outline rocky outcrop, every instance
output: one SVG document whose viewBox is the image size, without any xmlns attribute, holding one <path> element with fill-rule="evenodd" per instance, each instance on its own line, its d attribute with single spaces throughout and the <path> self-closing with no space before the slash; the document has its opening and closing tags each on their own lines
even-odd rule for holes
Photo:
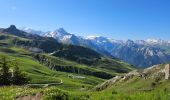
<svg viewBox="0 0 170 100">
<path fill-rule="evenodd" d="M 117 76 L 104 82 L 103 83 L 98 85 L 94 88 L 93 89 L 93 90 L 100 91 L 101 91 L 117 83 L 118 82 L 125 82 L 134 77 L 142 78 L 147 79 L 151 78 L 155 79 L 170 79 L 170 64 L 166 64 L 168 65 L 163 66 L 165 65 L 155 65 L 151 67 L 147 68 L 143 70 L 135 70 L 121 76 Z M 165 78 L 164 77 L 165 75 Z"/>
<path fill-rule="evenodd" d="M 133 70 L 135 71 L 132 71 L 128 73 L 123 76 L 122 77 L 120 80 L 121 81 L 126 81 L 130 79 L 131 77 L 132 79 L 134 75 L 135 76 L 142 77 L 144 75 L 142 73 L 137 70 Z"/>
<path fill-rule="evenodd" d="M 168 65 L 165 65 L 165 79 L 170 79 L 170 64 L 166 64 Z"/>
<path fill-rule="evenodd" d="M 122 78 L 121 76 L 116 76 L 113 78 L 108 80 L 103 83 L 98 85 L 94 88 L 93 89 L 93 90 L 100 91 L 101 91 L 111 86 Z"/>
<path fill-rule="evenodd" d="M 78 67 L 77 66 L 67 65 L 62 65 L 55 63 L 58 62 L 55 58 L 49 57 L 45 56 L 47 55 L 37 54 L 35 54 L 32 56 L 42 64 L 48 67 L 53 70 L 65 72 L 74 73 L 78 74 L 91 75 L 101 78 L 105 79 L 109 79 L 113 77 L 114 76 L 110 74 L 105 72 L 92 70 L 87 69 Z"/>
</svg>

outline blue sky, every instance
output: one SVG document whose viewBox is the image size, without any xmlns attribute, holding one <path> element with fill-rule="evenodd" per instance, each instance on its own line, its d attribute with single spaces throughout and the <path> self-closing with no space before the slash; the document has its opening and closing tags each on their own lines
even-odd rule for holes
<svg viewBox="0 0 170 100">
<path fill-rule="evenodd" d="M 18 27 L 27 26 L 36 29 L 46 31 L 50 30 L 54 30 L 60 27 L 64 28 L 69 32 L 81 36 L 95 35 L 99 36 L 103 36 L 116 39 L 131 39 L 135 40 L 138 39 L 157 38 L 166 39 L 170 39 L 170 0 L 0 0 L 0 27 L 7 27 L 11 24 L 14 24 Z"/>
</svg>

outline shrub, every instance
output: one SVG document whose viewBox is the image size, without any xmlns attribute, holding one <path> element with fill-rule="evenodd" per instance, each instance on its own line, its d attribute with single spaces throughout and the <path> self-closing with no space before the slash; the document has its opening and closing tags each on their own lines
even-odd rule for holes
<svg viewBox="0 0 170 100">
<path fill-rule="evenodd" d="M 112 94 L 116 94 L 118 93 L 114 90 L 113 89 Z"/>
<path fill-rule="evenodd" d="M 10 74 L 8 64 L 9 62 L 5 56 L 2 56 L 0 60 L 1 67 L 2 67 L 0 75 L 0 85 L 10 85 L 11 81 L 11 78 L 10 80 L 11 76 L 11 72 Z"/>
<path fill-rule="evenodd" d="M 68 93 L 65 92 L 59 89 L 52 87 L 50 88 L 45 90 L 44 93 L 45 93 L 44 100 L 68 100 L 69 98 L 69 97 Z"/>
<path fill-rule="evenodd" d="M 151 86 L 153 89 L 156 85 L 156 83 L 154 82 L 153 83 L 152 81 Z"/>
</svg>

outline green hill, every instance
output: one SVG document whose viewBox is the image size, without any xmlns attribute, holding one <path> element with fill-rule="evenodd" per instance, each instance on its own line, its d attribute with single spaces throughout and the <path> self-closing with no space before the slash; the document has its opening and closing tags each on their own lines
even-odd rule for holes
<svg viewBox="0 0 170 100">
<path fill-rule="evenodd" d="M 94 88 L 98 84 L 102 83 L 107 79 L 109 79 L 117 75 L 122 75 L 134 69 L 133 66 L 130 65 L 117 59 L 104 56 L 88 48 L 82 47 L 81 46 L 65 45 L 58 42 L 52 38 L 42 37 L 35 35 L 29 34 L 25 32 L 18 30 L 14 25 L 6 29 L 0 29 L 0 56 L 6 56 L 7 59 L 11 60 L 15 59 L 18 63 L 18 66 L 27 76 L 30 80 L 28 84 L 24 86 L 6 86 L 0 87 L 0 90 L 5 92 L 0 93 L 0 97 L 4 100 L 9 100 L 24 96 L 25 95 L 34 95 L 39 92 L 43 92 L 43 98 L 49 100 L 54 100 L 57 98 L 65 98 L 70 99 L 79 100 L 83 98 L 92 98 L 89 94 L 94 92 L 89 91 Z M 10 69 L 14 69 L 13 67 L 9 65 Z"/>
</svg>

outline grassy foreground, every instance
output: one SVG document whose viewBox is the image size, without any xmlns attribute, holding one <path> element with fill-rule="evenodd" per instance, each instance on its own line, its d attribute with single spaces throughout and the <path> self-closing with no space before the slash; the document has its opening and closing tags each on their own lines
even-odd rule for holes
<svg viewBox="0 0 170 100">
<path fill-rule="evenodd" d="M 41 64 L 35 59 L 33 57 L 29 56 L 30 53 L 23 49 L 14 47 L 8 48 L 2 48 L 1 46 L 0 51 L 0 55 L 5 55 L 10 59 L 17 59 L 19 62 L 20 66 L 19 66 L 21 70 L 25 72 L 31 80 L 30 80 L 29 84 L 36 83 L 46 84 L 49 83 L 59 83 L 62 79 L 63 83 L 64 84 L 54 86 L 44 87 L 43 86 L 29 87 L 27 85 L 21 86 L 6 86 L 0 87 L 0 96 L 0 100 L 13 100 L 27 95 L 31 95 L 35 96 L 38 93 L 42 93 L 42 99 L 45 100 L 170 100 L 170 81 L 162 79 L 158 81 L 155 81 L 155 78 L 151 78 L 145 79 L 137 77 L 134 77 L 128 80 L 129 81 L 118 82 L 110 87 L 107 88 L 102 91 L 96 91 L 92 90 L 96 85 L 101 83 L 106 80 L 103 79 L 88 75 L 78 74 L 63 72 L 55 71 Z M 64 61 L 60 64 L 77 64 L 74 66 L 83 67 L 86 65 L 80 65 L 70 61 Z M 71 74 L 74 76 L 81 76 L 86 77 L 81 79 L 67 77 Z"/>
<path fill-rule="evenodd" d="M 100 92 L 94 91 L 81 91 L 81 93 L 79 89 L 79 91 L 66 90 L 60 89 L 56 86 L 55 87 L 41 88 L 36 88 L 20 87 L 16 86 L 0 87 L 0 91 L 4 91 L 0 93 L 2 100 L 11 100 L 18 97 L 30 94 L 34 95 L 39 92 L 41 92 L 44 94 L 42 98 L 45 100 L 169 100 L 170 98 L 170 86 L 168 81 L 160 85 L 155 89 L 151 91 L 146 91 L 138 89 L 135 86 L 135 84 L 140 84 L 136 82 L 132 84 L 134 85 L 134 86 L 126 84 L 123 84 L 119 86 L 114 86 L 106 90 Z"/>
</svg>

